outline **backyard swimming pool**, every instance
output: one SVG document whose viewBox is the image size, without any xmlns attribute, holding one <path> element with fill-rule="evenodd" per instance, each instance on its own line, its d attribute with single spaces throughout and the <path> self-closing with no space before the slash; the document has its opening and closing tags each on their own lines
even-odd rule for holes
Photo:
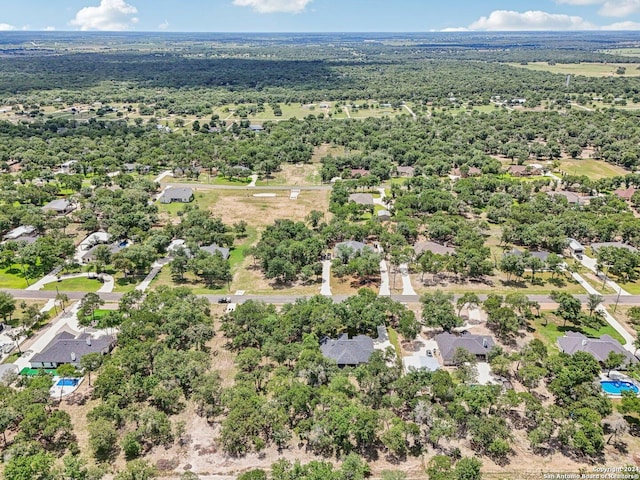
<svg viewBox="0 0 640 480">
<path fill-rule="evenodd" d="M 79 381 L 77 378 L 63 378 L 58 381 L 56 385 L 60 387 L 74 387 L 78 385 Z"/>
<path fill-rule="evenodd" d="M 621 395 L 622 391 L 629 390 L 636 394 L 640 393 L 638 387 L 632 383 L 624 381 L 600 381 L 601 385 L 604 392 L 610 395 Z"/>
</svg>

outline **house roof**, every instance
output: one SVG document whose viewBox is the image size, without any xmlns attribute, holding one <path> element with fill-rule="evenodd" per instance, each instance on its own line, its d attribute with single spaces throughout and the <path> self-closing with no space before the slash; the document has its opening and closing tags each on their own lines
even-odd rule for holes
<svg viewBox="0 0 640 480">
<path fill-rule="evenodd" d="M 630 187 L 625 189 L 621 188 L 615 190 L 614 193 L 616 195 L 622 199 L 626 200 L 630 200 L 633 195 L 636 191 L 635 187 Z"/>
<path fill-rule="evenodd" d="M 79 363 L 81 358 L 86 354 L 98 352 L 105 354 L 111 350 L 115 342 L 115 338 L 109 335 L 105 335 L 97 338 L 93 338 L 88 334 L 82 334 L 75 338 L 71 333 L 64 331 L 55 336 L 43 351 L 33 356 L 30 361 L 32 363 L 53 363 L 57 364 L 72 363 Z"/>
<path fill-rule="evenodd" d="M 570 238 L 568 238 L 569 243 L 568 245 L 570 249 L 576 251 L 580 251 L 584 250 L 584 248 L 577 240 Z"/>
<path fill-rule="evenodd" d="M 43 212 L 50 211 L 63 212 L 68 211 L 71 207 L 71 202 L 66 199 L 57 199 L 48 203 L 42 207 Z"/>
<path fill-rule="evenodd" d="M 215 244 L 213 244 L 208 246 L 202 247 L 200 249 L 214 255 L 218 252 L 220 253 L 225 260 L 229 258 L 230 250 L 229 248 L 221 247 Z"/>
<path fill-rule="evenodd" d="M 344 247 L 349 248 L 354 251 L 352 252 L 354 253 L 362 251 L 366 246 L 364 243 L 358 241 L 352 240 L 347 241 L 341 242 L 335 245 L 334 249 L 335 255 L 340 249 L 340 247 Z"/>
<path fill-rule="evenodd" d="M 445 332 L 434 336 L 442 357 L 446 363 L 452 362 L 457 349 L 462 348 L 474 355 L 486 355 L 496 343 L 491 336 L 476 335 L 464 332 L 460 336 Z"/>
<path fill-rule="evenodd" d="M 398 166 L 397 169 L 398 174 L 413 175 L 415 171 L 415 168 L 411 166 Z"/>
<path fill-rule="evenodd" d="M 450 254 L 454 254 L 455 250 L 454 248 L 439 244 L 435 242 L 429 241 L 419 241 L 414 246 L 414 250 L 417 256 L 426 251 L 430 251 L 433 253 L 443 255 Z"/>
<path fill-rule="evenodd" d="M 357 365 L 368 362 L 370 357 L 374 350 L 373 339 L 364 335 L 359 335 L 349 339 L 348 334 L 343 334 L 337 339 L 332 339 L 325 337 L 320 343 L 320 350 L 325 357 L 335 360 L 338 365 Z"/>
<path fill-rule="evenodd" d="M 5 234 L 3 238 L 7 240 L 13 240 L 32 233 L 36 230 L 34 226 L 29 225 L 25 226 L 20 226 L 12 230 Z"/>
<path fill-rule="evenodd" d="M 95 252 L 98 248 L 105 244 L 95 244 L 87 251 L 81 256 L 82 260 L 87 261 L 92 260 L 95 256 Z M 118 242 L 111 244 L 107 245 L 111 254 L 115 254 L 119 252 L 128 246 L 128 243 L 123 245 L 122 243 Z"/>
<path fill-rule="evenodd" d="M 187 201 L 193 197 L 193 189 L 186 187 L 175 187 L 166 189 L 162 195 L 162 198 L 168 200 L 176 200 Z"/>
<path fill-rule="evenodd" d="M 377 216 L 380 217 L 386 216 L 389 217 L 391 216 L 391 213 L 387 210 L 381 210 L 377 212 Z"/>
<path fill-rule="evenodd" d="M 621 248 L 626 249 L 633 252 L 639 251 L 634 247 L 625 243 L 619 242 L 600 242 L 598 243 L 592 243 L 591 246 L 592 249 L 597 252 L 600 248 L 607 247 Z"/>
<path fill-rule="evenodd" d="M 564 190 L 558 191 L 550 191 L 546 193 L 552 197 L 565 197 L 569 203 L 575 203 L 579 204 L 581 201 L 586 199 L 586 197 L 582 197 L 577 194 L 573 192 Z"/>
<path fill-rule="evenodd" d="M 634 363 L 638 361 L 629 351 L 625 350 L 619 342 L 610 336 L 605 334 L 598 339 L 589 338 L 581 333 L 569 331 L 563 337 L 559 337 L 557 341 L 560 348 L 563 352 L 571 355 L 579 351 L 590 353 L 598 362 L 603 362 L 612 351 L 624 355 L 626 359 L 625 364 Z"/>
<path fill-rule="evenodd" d="M 361 205 L 373 205 L 374 203 L 372 194 L 364 193 L 355 193 L 349 195 L 349 201 L 351 201 Z"/>
<path fill-rule="evenodd" d="M 482 174 L 482 171 L 476 167 L 469 167 L 468 171 L 466 175 L 469 176 L 478 176 Z M 456 176 L 461 177 L 462 173 L 460 168 L 455 168 L 453 171 L 453 175 Z"/>
<path fill-rule="evenodd" d="M 369 175 L 369 171 L 365 169 L 359 168 L 353 168 L 355 169 L 350 169 L 350 172 L 352 176 L 358 175 L 363 176 L 367 176 Z"/>
</svg>

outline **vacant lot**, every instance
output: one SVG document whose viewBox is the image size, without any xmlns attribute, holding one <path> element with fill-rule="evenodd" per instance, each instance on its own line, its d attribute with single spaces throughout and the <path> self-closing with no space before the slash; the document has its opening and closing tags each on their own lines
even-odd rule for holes
<svg viewBox="0 0 640 480">
<path fill-rule="evenodd" d="M 585 175 L 591 179 L 597 180 L 598 179 L 619 176 L 623 176 L 630 173 L 628 170 L 618 166 L 610 164 L 604 161 L 589 159 L 576 159 L 568 160 L 561 160 L 560 170 L 570 175 Z"/>
<path fill-rule="evenodd" d="M 639 64 L 631 63 L 627 64 L 605 63 L 598 63 L 560 64 L 550 65 L 545 62 L 532 62 L 527 65 L 522 65 L 515 63 L 510 64 L 511 66 L 539 71 L 545 71 L 553 73 L 562 74 L 580 75 L 592 77 L 621 76 L 640 76 Z M 618 75 L 615 73 L 618 67 L 624 67 L 626 71 L 625 75 Z"/>
<path fill-rule="evenodd" d="M 321 185 L 321 178 L 318 164 L 283 164 L 280 171 L 276 172 L 269 177 L 258 180 L 257 186 L 282 185 L 298 186 L 313 185 Z"/>
<path fill-rule="evenodd" d="M 57 282 L 53 282 L 46 284 L 43 288 L 43 290 L 53 291 L 57 290 L 62 291 L 95 292 L 102 286 L 102 282 L 96 279 L 92 279 L 85 277 L 78 277 L 76 278 L 64 279 Z"/>
</svg>

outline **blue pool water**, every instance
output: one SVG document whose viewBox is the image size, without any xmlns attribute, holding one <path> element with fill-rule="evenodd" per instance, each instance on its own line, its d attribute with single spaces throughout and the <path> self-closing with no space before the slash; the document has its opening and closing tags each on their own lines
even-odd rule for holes
<svg viewBox="0 0 640 480">
<path fill-rule="evenodd" d="M 640 392 L 637 386 L 629 382 L 621 381 L 601 381 L 601 386 L 605 393 L 613 395 L 621 395 L 622 391 L 626 390 L 630 390 L 637 394 Z"/>
<path fill-rule="evenodd" d="M 77 385 L 78 383 L 78 379 L 72 378 L 63 378 L 58 381 L 57 386 L 64 387 L 72 387 Z"/>
</svg>

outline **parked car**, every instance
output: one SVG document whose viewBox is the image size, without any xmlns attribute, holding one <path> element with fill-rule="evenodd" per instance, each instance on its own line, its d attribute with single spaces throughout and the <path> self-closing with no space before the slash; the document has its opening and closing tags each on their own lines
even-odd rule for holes
<svg viewBox="0 0 640 480">
<path fill-rule="evenodd" d="M 226 304 L 231 303 L 231 298 L 229 297 L 223 297 L 218 300 L 218 303 L 222 304 Z"/>
</svg>

